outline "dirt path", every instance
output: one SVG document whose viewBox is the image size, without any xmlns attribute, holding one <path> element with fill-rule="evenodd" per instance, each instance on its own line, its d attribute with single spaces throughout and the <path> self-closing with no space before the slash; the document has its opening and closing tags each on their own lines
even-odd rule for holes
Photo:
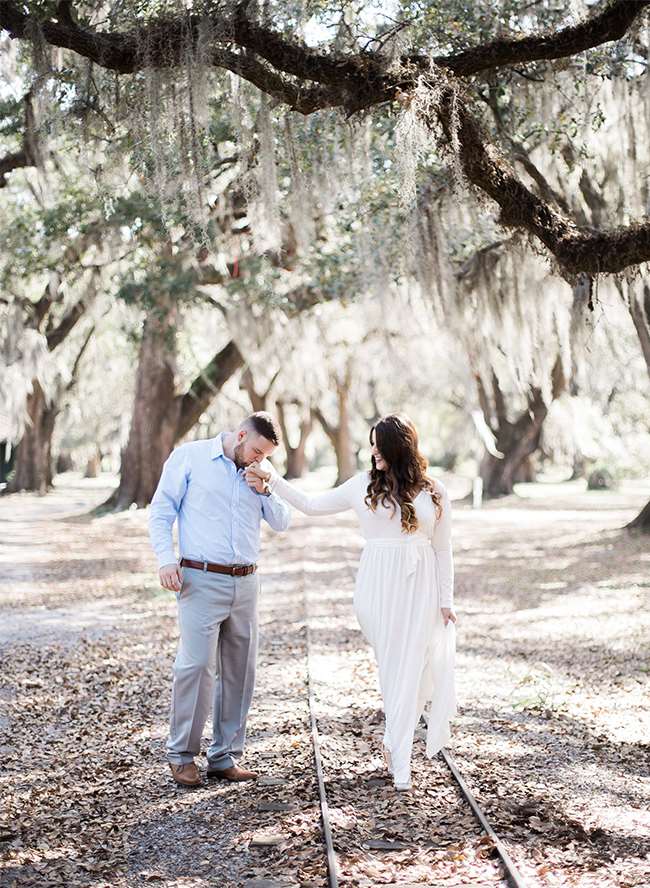
<svg viewBox="0 0 650 888">
<path fill-rule="evenodd" d="M 334 822 L 355 827 L 359 850 L 347 860 L 347 884 L 463 884 L 463 867 L 482 867 L 480 853 L 442 787 L 440 765 L 415 755 L 423 775 L 410 799 L 397 802 L 373 775 L 380 714 L 373 662 L 350 613 L 351 576 L 342 563 L 342 544 L 353 563 L 361 546 L 351 518 L 299 519 L 289 536 L 265 535 L 258 686 L 250 723 L 247 761 L 264 771 L 266 780 L 255 788 L 210 786 L 196 794 L 175 790 L 162 763 L 176 627 L 173 599 L 158 588 L 146 534 L 146 514 L 136 511 L 90 519 L 85 513 L 107 496 L 108 487 L 65 476 L 61 487 L 44 499 L 22 495 L 0 499 L 0 611 L 2 795 L 0 834 L 2 885 L 85 885 L 254 886 L 269 878 L 280 884 L 322 885 L 324 876 L 304 683 L 305 652 L 303 583 L 317 604 L 316 658 L 333 678 L 321 686 Z M 610 494 L 586 494 L 569 485 L 554 490 L 536 485 L 527 500 L 507 500 L 478 511 L 455 509 L 457 596 L 460 614 L 458 679 L 461 707 L 451 751 L 532 886 L 641 886 L 650 884 L 650 789 L 647 700 L 650 663 L 650 553 L 647 540 L 618 531 L 650 495 L 647 489 Z M 363 847 L 381 834 L 418 841 L 421 868 L 395 854 Z M 355 789 L 373 780 L 382 816 L 373 815 Z M 364 699 L 349 699 L 351 675 Z"/>
</svg>

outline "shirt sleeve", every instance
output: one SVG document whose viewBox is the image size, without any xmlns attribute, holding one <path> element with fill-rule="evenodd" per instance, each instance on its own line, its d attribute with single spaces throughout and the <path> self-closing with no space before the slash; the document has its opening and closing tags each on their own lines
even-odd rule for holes
<svg viewBox="0 0 650 888">
<path fill-rule="evenodd" d="M 160 479 L 149 509 L 149 534 L 152 547 L 158 559 L 159 567 L 177 562 L 173 546 L 172 529 L 179 512 L 187 488 L 189 469 L 184 448 L 181 446 L 173 451 L 164 464 Z"/>
<path fill-rule="evenodd" d="M 354 507 L 358 492 L 360 475 L 355 476 L 337 487 L 322 493 L 309 495 L 299 490 L 280 476 L 275 469 L 271 468 L 271 478 L 268 483 L 271 490 L 300 511 L 307 515 L 325 515 L 338 513 Z"/>
<path fill-rule="evenodd" d="M 453 608 L 454 569 L 451 536 L 451 502 L 445 486 L 440 482 L 436 480 L 436 487 L 441 496 L 442 515 L 435 522 L 432 540 L 432 544 L 437 561 L 440 590 L 440 607 Z"/>
<path fill-rule="evenodd" d="M 271 492 L 270 496 L 262 497 L 262 515 L 271 528 L 276 531 L 284 531 L 288 529 L 291 521 L 291 511 L 286 502 L 280 498 L 277 494 Z"/>
</svg>

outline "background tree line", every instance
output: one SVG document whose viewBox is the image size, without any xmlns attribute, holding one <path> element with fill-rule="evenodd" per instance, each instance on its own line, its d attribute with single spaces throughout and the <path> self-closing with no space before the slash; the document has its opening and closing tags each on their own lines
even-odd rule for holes
<svg viewBox="0 0 650 888">
<path fill-rule="evenodd" d="M 110 505 L 147 504 L 169 450 L 184 437 L 213 433 L 249 406 L 277 411 L 285 429 L 288 474 L 296 476 L 335 453 L 339 481 L 349 476 L 365 456 L 367 425 L 387 410 L 406 409 L 423 430 L 428 455 L 437 466 L 481 475 L 487 495 L 501 495 L 553 464 L 576 477 L 602 467 L 629 476 L 648 472 L 647 388 L 650 371 L 650 290 L 643 272 L 650 256 L 648 2 L 587 3 L 579 22 L 560 4 L 487 4 L 397 2 L 383 14 L 364 4 L 193 3 L 2 3 L 1 159 L 2 436 L 13 452 L 7 490 L 48 490 L 56 464 L 120 469 L 120 483 Z"/>
</svg>

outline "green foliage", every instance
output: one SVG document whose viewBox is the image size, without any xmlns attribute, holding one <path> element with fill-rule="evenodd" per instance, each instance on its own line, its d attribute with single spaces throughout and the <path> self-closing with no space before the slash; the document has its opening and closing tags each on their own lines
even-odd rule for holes
<svg viewBox="0 0 650 888">
<path fill-rule="evenodd" d="M 0 225 L 0 242 L 3 248 L 3 257 L 0 263 L 0 279 L 6 283 L 48 271 L 60 270 L 67 245 L 75 236 L 89 232 L 92 226 L 97 224 L 98 217 L 96 204 L 87 192 L 73 187 L 63 193 L 60 200 L 44 207 L 22 201 L 5 206 L 5 214 Z"/>
<path fill-rule="evenodd" d="M 401 0 L 397 17 L 412 22 L 408 30 L 408 37 L 414 48 L 439 54 L 452 53 L 500 37 L 511 36 L 525 32 L 554 27 L 565 17 L 566 9 L 562 4 L 522 4 L 516 0 L 447 0 L 441 3 L 433 3 L 426 0 Z"/>
<path fill-rule="evenodd" d="M 22 102 L 10 98 L 0 99 L 0 136 L 6 137 L 21 136 L 24 129 L 24 110 Z"/>
<path fill-rule="evenodd" d="M 128 305 L 135 306 L 148 312 L 156 312 L 164 301 L 165 305 L 170 301 L 180 304 L 196 297 L 196 272 L 191 268 L 185 267 L 178 258 L 164 256 L 135 268 L 128 268 L 128 279 L 123 279 L 115 294 Z"/>
<path fill-rule="evenodd" d="M 567 711 L 568 700 L 573 688 L 564 686 L 557 671 L 545 663 L 540 662 L 535 669 L 527 672 L 516 682 L 511 697 L 513 709 L 521 711 L 541 712 L 548 717 L 552 714 Z"/>
</svg>

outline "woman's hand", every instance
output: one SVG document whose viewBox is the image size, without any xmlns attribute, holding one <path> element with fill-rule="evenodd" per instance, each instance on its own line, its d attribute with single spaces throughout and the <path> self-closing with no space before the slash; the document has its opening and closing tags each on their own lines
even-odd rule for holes
<svg viewBox="0 0 650 888">
<path fill-rule="evenodd" d="M 457 621 L 457 616 L 452 608 L 441 607 L 441 613 L 444 621 L 444 625 L 447 626 L 450 621 L 455 624 Z"/>
<path fill-rule="evenodd" d="M 246 479 L 249 483 L 258 479 L 264 482 L 270 481 L 271 473 L 263 470 L 260 464 L 255 461 L 246 467 L 245 474 Z"/>
<path fill-rule="evenodd" d="M 265 472 L 258 463 L 254 462 L 247 466 L 245 472 L 245 479 L 250 488 L 261 494 L 266 492 L 266 485 L 271 476 L 271 472 Z"/>
</svg>

